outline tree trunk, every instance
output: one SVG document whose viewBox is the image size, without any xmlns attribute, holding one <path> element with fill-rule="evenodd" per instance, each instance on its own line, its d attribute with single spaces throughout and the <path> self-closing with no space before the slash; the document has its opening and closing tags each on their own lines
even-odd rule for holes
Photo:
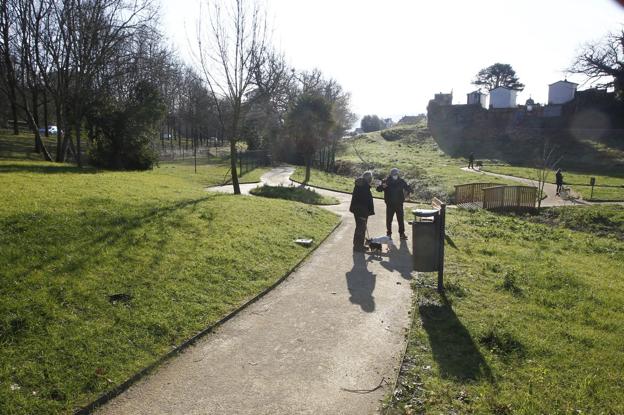
<svg viewBox="0 0 624 415">
<path fill-rule="evenodd" d="M 13 119 L 13 134 L 15 135 L 19 135 L 18 113 L 17 109 L 17 105 L 13 102 L 11 102 L 11 108 Z"/>
<path fill-rule="evenodd" d="M 75 124 L 76 138 L 76 154 L 75 156 L 78 167 L 82 167 L 81 158 L 81 123 L 79 119 Z"/>
<path fill-rule="evenodd" d="M 62 162 L 63 160 L 62 149 L 63 151 L 63 135 L 62 131 L 63 126 L 62 111 L 60 108 L 59 102 L 55 102 L 56 106 L 57 106 L 56 110 L 57 126 L 57 136 L 56 153 L 55 162 Z"/>
<path fill-rule="evenodd" d="M 230 148 L 231 156 L 230 154 L 231 168 L 231 175 L 234 192 L 235 196 L 241 194 L 237 170 L 237 163 L 236 165 L 237 160 L 236 143 L 234 138 L 230 138 Z"/>
<path fill-rule="evenodd" d="M 49 124 L 48 103 L 47 95 L 47 91 L 44 87 L 43 94 L 43 108 L 44 126 L 45 130 L 44 134 L 46 138 L 49 136 L 48 126 Z"/>
<path fill-rule="evenodd" d="M 39 125 L 38 106 L 39 108 L 38 99 L 38 92 L 36 88 L 33 88 L 32 93 L 32 116 L 34 124 L 34 130 L 36 130 L 35 139 L 35 152 L 39 154 L 41 153 L 41 145 L 40 147 L 41 139 L 39 134 Z"/>
<path fill-rule="evenodd" d="M 311 173 L 311 156 L 309 155 L 305 155 L 304 157 L 306 170 L 305 173 L 304 184 L 306 184 L 309 182 Z"/>
<path fill-rule="evenodd" d="M 46 161 L 52 161 L 52 158 L 41 138 L 39 131 L 35 123 L 34 117 L 31 112 L 27 110 L 26 113 L 28 123 L 34 131 L 35 137 L 36 146 L 40 148 Z"/>
</svg>

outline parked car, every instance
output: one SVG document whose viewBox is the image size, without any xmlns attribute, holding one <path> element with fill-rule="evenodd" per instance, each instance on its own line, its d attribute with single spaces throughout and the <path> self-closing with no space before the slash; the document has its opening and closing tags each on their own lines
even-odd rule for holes
<svg viewBox="0 0 624 415">
<path fill-rule="evenodd" d="M 48 125 L 48 133 L 54 135 L 56 135 L 58 132 L 57 126 L 50 125 L 49 127 Z M 39 133 L 44 134 L 45 134 L 46 129 L 44 128 L 39 128 Z"/>
</svg>

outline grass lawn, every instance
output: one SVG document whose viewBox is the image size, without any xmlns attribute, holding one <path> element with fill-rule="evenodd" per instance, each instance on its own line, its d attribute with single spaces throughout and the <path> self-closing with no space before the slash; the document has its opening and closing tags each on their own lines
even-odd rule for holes
<svg viewBox="0 0 624 415">
<path fill-rule="evenodd" d="M 0 312 L 0 412 L 4 415 L 70 413 L 157 359 L 173 347 L 236 308 L 282 276 L 307 254 L 309 249 L 292 243 L 295 238 L 304 237 L 320 240 L 337 224 L 338 217 L 322 209 L 281 200 L 207 193 L 202 187 L 222 181 L 223 174 L 208 166 L 195 176 L 183 163 L 167 164 L 148 172 L 108 172 L 43 162 L 4 160 L 0 162 Z M 288 217 L 288 227 L 274 226 Z"/>
<path fill-rule="evenodd" d="M 446 243 L 446 296 L 435 292 L 435 275 L 421 273 L 414 283 L 415 294 L 414 317 L 407 353 L 394 399 L 389 398 L 384 412 L 388 414 L 403 413 L 584 414 L 589 413 L 624 414 L 624 347 L 624 280 L 621 275 L 624 264 L 624 244 L 619 233 L 624 225 L 624 208 L 611 206 L 594 206 L 587 208 L 546 209 L 541 219 L 498 215 L 483 211 L 450 210 L 447 221 L 452 244 Z"/>
<path fill-rule="evenodd" d="M 596 182 L 593 194 L 593 200 L 617 200 L 624 201 L 624 173 L 619 173 L 614 171 L 612 175 L 603 175 L 570 171 L 564 171 L 564 183 L 572 187 L 574 190 L 582 195 L 583 199 L 590 200 L 591 193 L 590 178 L 595 176 Z M 485 171 L 525 178 L 533 179 L 536 177 L 535 170 L 529 167 L 486 165 L 482 168 Z M 555 184 L 555 175 L 553 171 L 549 176 L 548 181 Z"/>
<path fill-rule="evenodd" d="M 432 137 L 427 133 L 424 124 L 416 126 L 401 126 L 386 130 L 382 133 L 392 132 L 393 140 L 384 139 L 381 132 L 368 133 L 344 141 L 336 157 L 337 161 L 353 166 L 352 172 L 345 175 L 330 174 L 314 170 L 311 175 L 310 185 L 323 187 L 348 192 L 353 191 L 353 180 L 366 169 L 372 169 L 376 178 L 384 178 L 392 167 L 399 167 L 404 177 L 414 189 L 413 201 L 430 201 L 434 196 L 447 200 L 453 195 L 455 185 L 483 180 L 478 175 L 460 170 L 468 164 L 461 158 L 452 158 L 440 150 Z M 295 181 L 303 181 L 305 169 L 299 166 L 292 177 Z M 512 181 L 488 177 L 486 181 L 504 184 L 517 184 Z M 381 193 L 373 192 L 374 196 L 381 197 Z"/>
<path fill-rule="evenodd" d="M 257 196 L 282 199 L 316 205 L 335 205 L 340 203 L 336 198 L 322 195 L 313 190 L 297 187 L 273 186 L 264 185 L 250 190 L 250 193 Z"/>
</svg>

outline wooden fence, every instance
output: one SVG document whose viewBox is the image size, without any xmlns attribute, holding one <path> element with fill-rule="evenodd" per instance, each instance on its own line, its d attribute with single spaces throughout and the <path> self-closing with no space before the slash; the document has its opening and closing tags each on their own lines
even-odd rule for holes
<svg viewBox="0 0 624 415">
<path fill-rule="evenodd" d="M 458 205 L 468 203 L 479 203 L 483 202 L 483 194 L 482 189 L 499 185 L 496 183 L 469 183 L 471 184 L 455 185 L 455 203 Z"/>
<path fill-rule="evenodd" d="M 483 197 L 483 208 L 489 210 L 526 210 L 535 208 L 537 193 L 537 188 L 532 186 L 499 186 L 487 187 L 482 189 Z"/>
</svg>

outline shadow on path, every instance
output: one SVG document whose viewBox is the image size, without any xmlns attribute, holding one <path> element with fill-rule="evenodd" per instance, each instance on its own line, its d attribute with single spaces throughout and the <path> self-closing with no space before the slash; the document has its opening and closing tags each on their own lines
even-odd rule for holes
<svg viewBox="0 0 624 415">
<path fill-rule="evenodd" d="M 376 282 L 376 275 L 367 269 L 367 263 L 364 252 L 353 252 L 353 266 L 351 270 L 345 274 L 347 285 L 350 295 L 349 299 L 351 303 L 360 305 L 361 309 L 366 312 L 372 312 L 376 309 L 373 294 Z"/>
<path fill-rule="evenodd" d="M 397 271 L 400 273 L 401 277 L 407 280 L 412 280 L 412 271 L 413 267 L 411 254 L 408 247 L 408 242 L 405 240 L 400 240 L 399 246 L 395 249 L 391 249 L 388 255 L 388 261 L 385 262 L 381 262 L 381 265 L 390 272 Z"/>
<path fill-rule="evenodd" d="M 468 331 L 458 318 L 444 294 L 440 295 L 441 303 L 429 303 L 419 305 L 419 313 L 424 328 L 429 338 L 433 356 L 439 367 L 441 377 L 460 381 L 475 380 L 484 378 L 493 383 L 494 379 L 491 370 Z"/>
</svg>

